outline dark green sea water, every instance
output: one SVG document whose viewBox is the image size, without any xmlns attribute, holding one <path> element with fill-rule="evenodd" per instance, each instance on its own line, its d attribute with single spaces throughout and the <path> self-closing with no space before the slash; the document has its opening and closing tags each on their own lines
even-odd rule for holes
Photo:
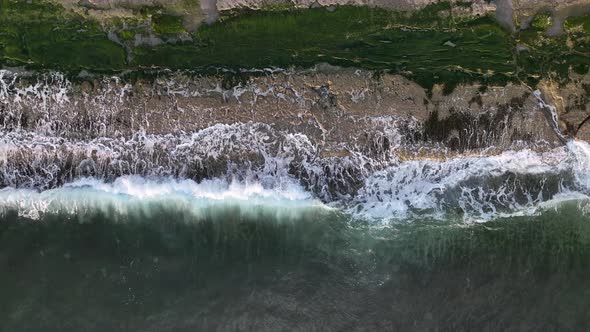
<svg viewBox="0 0 590 332">
<path fill-rule="evenodd" d="M 287 218 L 261 208 L 243 214 L 239 207 L 206 212 L 197 218 L 192 213 L 164 204 L 155 204 L 146 209 L 127 211 L 100 209 L 74 213 L 48 212 L 35 219 L 19 216 L 16 210 L 4 210 L 0 223 L 0 331 L 261 331 L 359 331 L 378 330 L 405 331 L 540 330 L 581 331 L 589 328 L 590 288 L 590 222 L 584 202 L 574 200 L 545 208 L 530 216 L 501 218 L 480 224 L 467 224 L 458 220 L 411 220 L 383 225 L 355 220 L 336 210 L 309 207 Z"/>
</svg>

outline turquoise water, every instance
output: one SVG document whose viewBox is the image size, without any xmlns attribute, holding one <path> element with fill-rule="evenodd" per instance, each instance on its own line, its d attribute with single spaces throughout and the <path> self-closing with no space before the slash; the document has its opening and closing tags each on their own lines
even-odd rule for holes
<svg viewBox="0 0 590 332">
<path fill-rule="evenodd" d="M 0 224 L 0 318 L 4 331 L 98 331 L 293 330 L 487 330 L 511 329 L 528 330 L 580 330 L 586 328 L 590 283 L 587 274 L 590 268 L 590 220 L 586 199 L 580 198 L 553 202 L 528 215 L 499 218 L 482 223 L 469 223 L 451 216 L 444 219 L 412 219 L 384 224 L 354 218 L 339 210 L 316 204 L 256 204 L 249 206 L 232 203 L 201 206 L 199 215 L 190 205 L 183 207 L 168 200 L 144 200 L 140 207 L 121 194 L 117 200 L 89 207 L 78 202 L 76 210 L 62 208 L 53 199 L 54 209 L 42 208 L 38 214 L 27 214 L 22 206 L 4 208 Z"/>
</svg>

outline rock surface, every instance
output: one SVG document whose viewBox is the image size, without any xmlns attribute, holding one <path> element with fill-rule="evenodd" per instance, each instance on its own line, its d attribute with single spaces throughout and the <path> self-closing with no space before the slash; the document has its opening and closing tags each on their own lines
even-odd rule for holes
<svg viewBox="0 0 590 332">
<path fill-rule="evenodd" d="M 139 132 L 158 135 L 199 131 L 217 124 L 262 123 L 289 134 L 304 134 L 319 149 L 321 157 L 346 156 L 358 151 L 369 154 L 395 153 L 406 158 L 432 157 L 455 153 L 486 153 L 525 146 L 540 149 L 562 145 L 567 138 L 590 140 L 590 83 L 587 22 L 570 23 L 564 37 L 550 37 L 556 25 L 563 25 L 565 17 L 585 14 L 587 1 L 500 1 L 444 2 L 402 0 L 369 2 L 301 1 L 295 2 L 229 1 L 207 2 L 179 1 L 60 0 L 65 7 L 25 8 L 39 16 L 29 17 L 15 3 L 12 13 L 30 25 L 15 33 L 12 26 L 2 26 L 7 47 L 1 48 L 8 71 L 3 72 L 0 117 L 4 132 L 23 132 L 75 140 L 90 140 L 102 137 L 131 137 Z M 299 7 L 346 5 L 378 6 L 398 11 L 372 11 L 366 7 L 330 7 L 332 11 L 292 9 Z M 335 28 L 334 41 L 317 34 Z M 203 21 L 213 22 L 222 11 L 221 23 L 199 27 Z M 47 25 L 39 35 L 30 33 L 40 22 Z M 292 38 L 293 26 L 309 34 Z M 339 20 L 333 28 L 324 18 L 327 11 L 330 19 Z M 510 33 L 498 27 L 496 21 L 510 28 Z M 540 23 L 537 14 L 549 10 Z M 495 13 L 497 21 L 482 17 Z M 260 10 L 251 15 L 244 8 Z"/>
<path fill-rule="evenodd" d="M 415 83 L 399 75 L 388 74 L 376 75 L 369 71 L 320 65 L 311 70 L 270 72 L 230 86 L 220 77 L 179 74 L 165 75 L 155 80 L 141 80 L 129 83 L 118 79 L 87 79 L 73 84 L 63 77 L 55 78 L 43 87 L 46 91 L 63 91 L 63 99 L 48 103 L 25 77 L 13 81 L 7 73 L 3 78 L 5 93 L 2 97 L 3 122 L 4 128 L 20 128 L 43 135 L 88 139 L 104 136 L 129 136 L 139 130 L 152 134 L 198 131 L 219 123 L 229 124 L 249 122 L 270 124 L 287 132 L 304 134 L 329 153 L 349 149 L 356 144 L 373 144 L 366 139 L 377 132 L 395 131 L 401 133 L 389 147 L 413 149 L 431 147 L 432 153 L 442 145 L 459 152 L 490 147 L 508 149 L 519 141 L 541 147 L 561 145 L 554 131 L 546 120 L 535 91 L 523 85 L 492 86 L 470 85 L 459 86 L 450 94 L 444 95 L 441 86 L 435 86 L 431 94 Z M 549 81 L 540 83 L 540 96 L 546 103 L 557 106 L 561 132 L 582 139 L 590 139 L 586 111 L 590 105 L 587 91 L 581 91 L 578 86 L 587 86 L 590 77 L 585 75 L 582 84 L 571 83 L 561 89 Z M 59 121 L 60 129 L 46 127 L 49 121 Z"/>
</svg>

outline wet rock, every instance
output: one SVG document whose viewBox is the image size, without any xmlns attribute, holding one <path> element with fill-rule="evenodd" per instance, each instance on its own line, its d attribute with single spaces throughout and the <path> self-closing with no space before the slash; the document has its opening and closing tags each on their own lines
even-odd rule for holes
<svg viewBox="0 0 590 332">
<path fill-rule="evenodd" d="M 111 7 L 111 4 L 109 0 L 80 0 L 78 3 L 80 6 L 93 9 L 107 9 Z"/>
<path fill-rule="evenodd" d="M 330 86 L 331 82 L 328 82 L 326 85 L 318 86 L 311 88 L 319 96 L 319 100 L 317 102 L 320 107 L 324 109 L 332 108 L 337 106 L 337 98 L 336 94 L 332 93 L 330 90 Z"/>
<path fill-rule="evenodd" d="M 446 41 L 443 45 L 454 48 L 454 47 L 458 46 L 456 44 L 451 41 Z"/>
</svg>

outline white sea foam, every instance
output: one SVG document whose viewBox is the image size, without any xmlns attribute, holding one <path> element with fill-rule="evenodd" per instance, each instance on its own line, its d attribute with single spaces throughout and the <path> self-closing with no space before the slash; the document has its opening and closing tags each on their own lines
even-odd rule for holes
<svg viewBox="0 0 590 332">
<path fill-rule="evenodd" d="M 110 213 L 114 210 L 119 216 L 140 211 L 147 214 L 155 206 L 164 206 L 173 210 L 187 212 L 198 219 L 212 213 L 235 209 L 243 216 L 255 216 L 262 213 L 274 215 L 278 220 L 296 217 L 303 211 L 318 209 L 325 210 L 329 208 L 314 198 L 298 184 L 289 179 L 279 180 L 273 188 L 265 188 L 259 183 L 228 182 L 220 179 L 208 180 L 198 183 L 191 180 L 177 180 L 168 178 L 148 179 L 136 176 L 124 176 L 111 183 L 106 183 L 100 180 L 89 178 L 81 179 L 58 188 L 39 192 L 34 190 L 7 188 L 0 190 L 0 210 L 15 210 L 19 215 L 38 220 L 43 214 L 52 213 L 81 214 L 91 212 L 103 212 Z"/>
<path fill-rule="evenodd" d="M 566 148 L 559 148 L 542 153 L 535 152 L 530 150 L 510 151 L 494 156 L 462 157 L 442 161 L 428 160 L 419 160 L 402 162 L 375 173 L 366 179 L 365 184 L 348 209 L 353 214 L 367 218 L 387 220 L 396 219 L 407 219 L 417 215 L 425 215 L 442 218 L 451 213 L 459 212 L 467 221 L 484 221 L 503 216 L 529 214 L 534 213 L 540 205 L 550 201 L 559 202 L 565 197 L 585 197 L 590 190 L 590 144 L 572 140 Z"/>
<path fill-rule="evenodd" d="M 572 165 L 576 179 L 580 187 L 590 190 L 590 144 L 580 141 L 572 140 L 568 142 L 567 146 L 573 157 L 572 160 Z"/>
</svg>

